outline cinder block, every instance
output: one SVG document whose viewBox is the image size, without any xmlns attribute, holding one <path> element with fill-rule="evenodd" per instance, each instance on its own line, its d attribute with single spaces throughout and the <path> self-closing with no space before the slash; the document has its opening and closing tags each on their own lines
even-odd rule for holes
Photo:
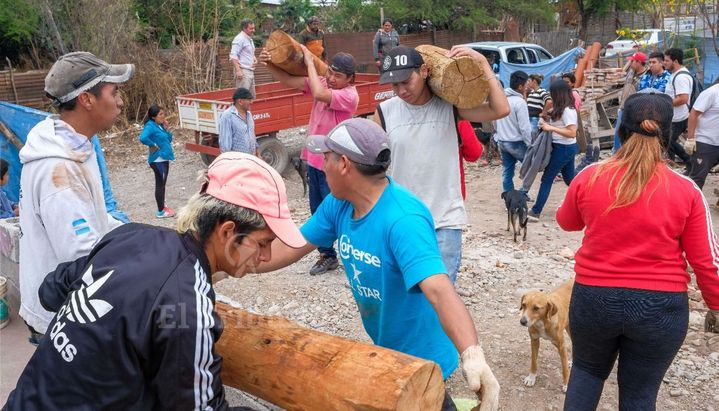
<svg viewBox="0 0 719 411">
<path fill-rule="evenodd" d="M 19 282 L 19 249 L 20 227 L 18 218 L 11 218 L 7 219 L 0 219 L 0 274 L 8 280 L 7 285 L 7 300 L 11 309 L 16 313 L 19 308 L 20 303 Z"/>
<path fill-rule="evenodd" d="M 20 231 L 19 218 L 15 217 L 16 218 L 0 219 L 0 253 L 15 263 L 19 263 L 19 247 Z"/>
</svg>

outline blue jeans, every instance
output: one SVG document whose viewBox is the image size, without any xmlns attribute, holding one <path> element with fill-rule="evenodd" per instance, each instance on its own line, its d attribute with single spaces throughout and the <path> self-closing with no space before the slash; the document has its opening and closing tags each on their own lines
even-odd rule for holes
<svg viewBox="0 0 719 411">
<path fill-rule="evenodd" d="M 622 120 L 623 109 L 619 109 L 617 113 L 617 116 L 615 124 L 614 141 L 612 151 L 613 154 L 617 152 L 620 148 L 621 146 L 621 142 L 619 138 L 618 130 Z"/>
<path fill-rule="evenodd" d="M 522 141 L 514 141 L 510 142 L 506 141 L 498 141 L 503 167 L 503 192 L 509 191 L 514 189 L 513 179 L 515 172 L 515 166 L 518 161 L 523 161 L 527 150 L 526 144 Z"/>
<path fill-rule="evenodd" d="M 454 284 L 456 280 L 461 261 L 462 249 L 462 229 L 450 229 L 440 228 L 435 231 L 441 256 L 446 269 L 451 281 Z"/>
<path fill-rule="evenodd" d="M 330 192 L 326 179 L 325 172 L 310 166 L 308 166 L 308 172 L 309 200 L 311 213 L 314 214 L 324 199 Z M 333 247 L 318 247 L 319 253 L 325 257 L 336 258 L 336 253 Z"/>
<path fill-rule="evenodd" d="M 569 185 L 573 179 L 575 174 L 575 167 L 574 160 L 579 148 L 576 143 L 567 145 L 563 144 L 552 143 L 552 150 L 550 160 L 542 175 L 540 188 L 534 205 L 531 210 L 535 215 L 540 215 L 548 198 L 555 178 L 561 171 L 564 182 Z"/>
<path fill-rule="evenodd" d="M 609 376 L 618 357 L 618 374 L 619 411 L 652 411 L 656 409 L 656 396 L 663 378 L 686 336 L 688 324 L 688 298 L 686 292 L 664 292 L 634 289 L 588 286 L 575 283 L 572 294 L 569 315 L 573 353 L 573 363 L 563 409 L 570 411 L 595 410 L 600 399 L 605 381 Z"/>
<path fill-rule="evenodd" d="M 533 143 L 535 137 L 538 135 L 539 131 L 539 117 L 531 117 L 530 115 L 529 119 L 531 127 L 531 133 L 532 141 Z"/>
</svg>

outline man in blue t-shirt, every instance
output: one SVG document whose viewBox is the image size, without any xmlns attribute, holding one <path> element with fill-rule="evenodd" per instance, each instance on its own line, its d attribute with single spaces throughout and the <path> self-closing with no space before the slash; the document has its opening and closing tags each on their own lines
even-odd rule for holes
<svg viewBox="0 0 719 411">
<path fill-rule="evenodd" d="M 386 134 L 376 123 L 365 119 L 356 118 L 341 122 L 326 136 L 312 136 L 306 146 L 311 152 L 324 154 L 324 169 L 331 192 L 301 230 L 309 245 L 299 249 L 293 249 L 274 241 L 272 250 L 273 260 L 258 267 L 260 272 L 273 271 L 292 264 L 319 246 L 329 246 L 338 240 L 340 256 L 366 331 L 375 344 L 436 362 L 441 368 L 445 380 L 458 367 L 458 352 L 461 352 L 462 369 L 470 387 L 483 399 L 480 410 L 496 410 L 498 402 L 499 385 L 484 357 L 471 316 L 450 281 L 440 255 L 431 214 L 428 209 L 415 195 L 386 176 L 391 157 Z M 446 396 L 444 409 L 454 409 L 451 400 Z"/>
</svg>

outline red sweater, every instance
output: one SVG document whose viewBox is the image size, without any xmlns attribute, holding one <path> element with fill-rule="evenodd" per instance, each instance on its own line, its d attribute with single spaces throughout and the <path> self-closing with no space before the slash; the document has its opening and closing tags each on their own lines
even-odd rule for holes
<svg viewBox="0 0 719 411">
<path fill-rule="evenodd" d="M 473 128 L 470 122 L 466 120 L 460 120 L 458 123 L 458 129 L 462 143 L 459 148 L 459 160 L 461 183 L 461 191 L 463 199 L 466 198 L 465 185 L 465 177 L 463 163 L 464 160 L 471 162 L 477 161 L 483 152 L 483 146 L 479 141 Z"/>
<path fill-rule="evenodd" d="M 719 309 L 719 248 L 712 224 L 710 212 L 701 190 L 689 179 L 661 164 L 658 174 L 651 180 L 638 200 L 630 205 L 603 214 L 615 198 L 614 193 L 624 171 L 619 172 L 610 187 L 611 172 L 604 172 L 590 189 L 588 183 L 596 168 L 596 164 L 587 167 L 575 177 L 556 216 L 559 224 L 565 231 L 578 231 L 586 228 L 582 244 L 575 257 L 576 281 L 584 285 L 678 292 L 686 292 L 690 277 L 687 271 L 687 260 L 693 267 L 698 284 L 708 308 Z"/>
</svg>

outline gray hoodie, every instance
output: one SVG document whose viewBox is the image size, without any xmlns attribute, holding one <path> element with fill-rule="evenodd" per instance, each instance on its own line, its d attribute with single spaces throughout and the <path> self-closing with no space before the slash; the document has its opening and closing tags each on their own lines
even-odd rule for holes
<svg viewBox="0 0 719 411">
<path fill-rule="evenodd" d="M 28 134 L 26 143 L 19 154 L 23 167 L 21 175 L 20 220 L 22 235 L 20 242 L 20 283 L 21 299 L 20 316 L 39 332 L 44 333 L 54 314 L 45 310 L 39 302 L 38 291 L 43 279 L 61 263 L 71 261 L 87 254 L 103 235 L 121 224 L 107 213 L 101 179 L 95 152 L 91 141 L 86 137 L 77 133 L 72 127 L 55 116 L 51 116 L 36 125 Z"/>
<path fill-rule="evenodd" d="M 504 91 L 507 97 L 510 108 L 510 112 L 507 116 L 496 121 L 496 130 L 495 141 L 515 142 L 524 141 L 528 147 L 531 143 L 531 129 L 528 112 L 528 107 L 523 95 L 516 91 L 510 88 L 505 88 Z"/>
</svg>

